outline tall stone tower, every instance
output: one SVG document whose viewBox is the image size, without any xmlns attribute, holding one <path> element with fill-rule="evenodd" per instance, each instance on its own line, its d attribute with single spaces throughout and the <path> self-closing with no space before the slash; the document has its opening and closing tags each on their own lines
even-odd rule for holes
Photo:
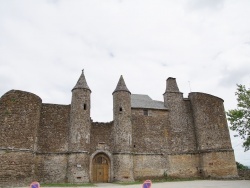
<svg viewBox="0 0 250 188">
<path fill-rule="evenodd" d="M 113 93 L 113 107 L 114 125 L 113 129 L 114 143 L 114 149 L 113 153 L 114 157 L 114 175 L 115 173 L 114 181 L 134 181 L 133 174 L 133 156 L 131 155 L 132 143 L 132 134 L 131 111 L 131 94 L 126 85 L 122 76 L 121 76 L 118 83 L 116 88 Z"/>
<path fill-rule="evenodd" d="M 91 91 L 87 84 L 83 71 L 76 85 L 72 90 L 72 100 L 71 104 L 70 123 L 69 147 L 68 170 L 68 182 L 74 183 L 89 182 L 89 162 L 90 140 L 90 127 L 91 123 L 90 114 L 90 97 Z"/>
<path fill-rule="evenodd" d="M 171 152 L 192 152 L 196 150 L 196 140 L 194 136 L 195 132 L 193 125 L 193 119 L 191 113 L 190 101 L 186 99 L 183 98 L 183 93 L 180 92 L 175 78 L 170 78 L 167 79 L 167 81 L 166 90 L 164 94 L 164 104 L 169 110 L 169 120 L 171 131 L 171 137 L 168 137 L 168 141 L 169 145 L 168 146 Z"/>
<path fill-rule="evenodd" d="M 194 92 L 189 94 L 189 98 L 191 102 L 194 120 L 194 123 L 197 141 L 197 149 L 200 154 L 200 171 L 204 177 L 222 177 L 226 178 L 237 177 L 237 170 L 234 156 L 234 152 L 231 145 L 230 138 L 224 107 L 223 100 L 217 97 L 208 94 L 202 93 Z"/>
</svg>

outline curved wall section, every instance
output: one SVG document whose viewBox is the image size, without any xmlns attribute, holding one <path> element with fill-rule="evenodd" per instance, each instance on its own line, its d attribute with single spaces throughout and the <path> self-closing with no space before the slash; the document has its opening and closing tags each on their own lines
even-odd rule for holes
<svg viewBox="0 0 250 188">
<path fill-rule="evenodd" d="M 40 119 L 41 99 L 37 96 L 31 93 L 26 92 L 17 90 L 11 90 L 1 97 L 0 102 L 0 135 L 0 148 L 24 149 L 29 150 L 35 150 L 34 145 L 36 138 L 36 131 L 39 124 Z"/>
<path fill-rule="evenodd" d="M 194 121 L 196 132 L 198 150 L 204 150 L 225 149 L 232 149 L 230 139 L 229 132 L 224 109 L 223 100 L 217 97 L 208 94 L 202 93 L 189 93 L 189 99 L 190 99 L 193 112 Z"/>
<path fill-rule="evenodd" d="M 11 90 L 1 97 L 0 102 L 0 186 L 6 187 L 11 183 L 12 186 L 20 186 L 25 185 L 33 181 L 34 175 L 34 157 L 36 148 L 37 130 L 39 124 L 40 118 L 41 99 L 37 96 L 31 93 L 26 92 L 17 90 Z"/>
</svg>

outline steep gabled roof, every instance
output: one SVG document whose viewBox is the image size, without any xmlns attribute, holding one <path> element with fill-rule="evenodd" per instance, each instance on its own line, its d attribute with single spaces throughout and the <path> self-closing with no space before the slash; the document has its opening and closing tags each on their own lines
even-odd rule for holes
<svg viewBox="0 0 250 188">
<path fill-rule="evenodd" d="M 164 106 L 164 102 L 153 100 L 147 95 L 136 94 L 132 94 L 131 97 L 131 107 L 134 108 L 140 108 L 157 109 L 166 110 L 168 109 Z"/>
</svg>

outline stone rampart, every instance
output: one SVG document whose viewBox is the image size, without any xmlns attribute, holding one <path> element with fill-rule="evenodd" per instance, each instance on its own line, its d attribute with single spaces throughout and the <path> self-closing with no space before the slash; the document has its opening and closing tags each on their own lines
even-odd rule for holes
<svg viewBox="0 0 250 188">
<path fill-rule="evenodd" d="M 37 149 L 38 153 L 54 153 L 67 152 L 68 150 L 68 140 L 69 126 L 70 116 L 69 118 L 70 112 L 70 105 L 66 105 L 46 104 L 42 104 L 41 112 L 40 125 L 38 129 L 38 147 Z"/>
<path fill-rule="evenodd" d="M 24 185 L 33 180 L 34 172 L 34 158 L 36 149 L 37 133 L 37 129 L 39 125 L 40 118 L 41 100 L 39 97 L 31 93 L 26 92 L 17 90 L 11 90 L 1 97 L 0 102 L 0 186 L 6 187 L 10 184 L 13 186 L 19 186 Z"/>
</svg>

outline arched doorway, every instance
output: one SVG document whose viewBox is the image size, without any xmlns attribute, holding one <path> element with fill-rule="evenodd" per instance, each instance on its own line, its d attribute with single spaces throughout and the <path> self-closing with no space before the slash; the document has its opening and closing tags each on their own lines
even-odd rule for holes
<svg viewBox="0 0 250 188">
<path fill-rule="evenodd" d="M 110 161 L 107 155 L 103 153 L 99 153 L 93 158 L 92 163 L 93 168 L 92 169 L 92 178 L 93 182 L 109 182 L 110 166 Z"/>
</svg>

